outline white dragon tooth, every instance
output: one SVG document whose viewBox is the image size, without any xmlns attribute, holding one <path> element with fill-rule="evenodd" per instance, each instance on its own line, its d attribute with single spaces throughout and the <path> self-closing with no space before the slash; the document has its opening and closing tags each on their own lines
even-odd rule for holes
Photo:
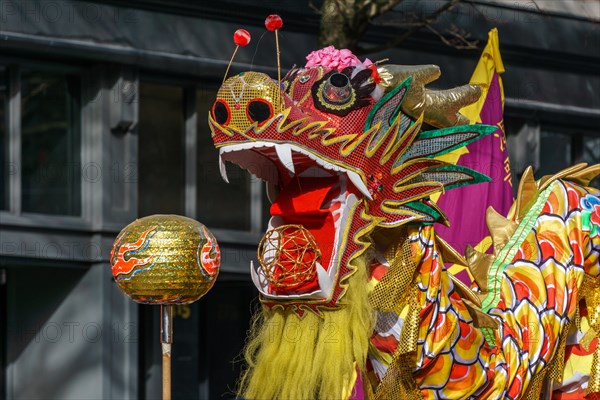
<svg viewBox="0 0 600 400">
<path fill-rule="evenodd" d="M 293 161 L 292 150 L 290 145 L 284 144 L 276 145 L 275 148 L 277 154 L 282 164 L 293 174 L 295 174 L 295 171 Z"/>
<path fill-rule="evenodd" d="M 369 191 L 367 187 L 358 173 L 351 171 L 347 171 L 346 173 L 351 182 L 355 185 L 358 190 L 366 196 L 369 200 L 373 200 L 372 196 Z"/>
<path fill-rule="evenodd" d="M 333 278 L 322 266 L 319 262 L 316 262 L 316 271 L 317 273 L 319 286 L 322 292 L 325 296 L 329 295 L 333 286 Z"/>
<path fill-rule="evenodd" d="M 227 183 L 229 183 L 225 163 L 223 160 L 221 156 L 221 154 L 219 154 L 219 168 L 222 179 Z"/>
</svg>

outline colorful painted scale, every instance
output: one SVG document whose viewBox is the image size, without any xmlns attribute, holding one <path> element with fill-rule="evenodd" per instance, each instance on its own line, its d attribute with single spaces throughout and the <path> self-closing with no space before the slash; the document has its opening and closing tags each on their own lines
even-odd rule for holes
<svg viewBox="0 0 600 400">
<path fill-rule="evenodd" d="M 416 263 L 416 278 L 413 282 L 417 296 L 418 317 L 411 327 L 409 298 L 405 297 L 396 306 L 397 313 L 380 313 L 377 332 L 372 337 L 368 368 L 371 380 L 379 392 L 404 390 L 405 398 L 448 399 L 463 399 L 470 398 L 495 399 L 540 398 L 540 393 L 553 382 L 554 398 L 561 399 L 583 398 L 595 348 L 599 340 L 591 337 L 587 344 L 580 340 L 595 318 L 588 318 L 588 309 L 599 305 L 590 303 L 599 290 L 600 272 L 600 202 L 598 195 L 572 183 L 556 181 L 539 194 L 537 201 L 521 221 L 505 247 L 498 251 L 489 272 L 489 286 L 484 292 L 483 306 L 497 327 L 486 328 L 469 309 L 468 302 L 459 294 L 443 264 L 437 245 L 433 227 L 413 226 L 408 229 L 408 241 Z M 385 388 L 388 375 L 400 376 L 398 361 L 408 355 L 414 362 L 414 369 L 405 382 L 395 382 L 400 388 Z M 416 334 L 416 345 L 411 355 L 402 339 L 412 328 Z M 389 269 L 394 260 L 373 266 L 373 271 Z M 383 323 L 382 317 L 392 322 Z"/>
</svg>

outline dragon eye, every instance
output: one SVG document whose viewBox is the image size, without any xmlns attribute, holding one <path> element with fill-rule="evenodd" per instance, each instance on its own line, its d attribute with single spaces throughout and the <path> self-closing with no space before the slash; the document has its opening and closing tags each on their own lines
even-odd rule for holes
<svg viewBox="0 0 600 400">
<path fill-rule="evenodd" d="M 273 116 L 273 108 L 271 104 L 267 101 L 263 99 L 254 99 L 249 102 L 247 106 L 246 113 L 249 120 L 253 122 L 263 123 L 269 119 Z"/>
<path fill-rule="evenodd" d="M 228 105 L 222 100 L 217 100 L 214 104 L 212 110 L 212 114 L 213 118 L 217 123 L 221 125 L 225 125 L 229 123 L 231 116 L 230 110 Z"/>
<path fill-rule="evenodd" d="M 349 78 L 345 75 L 340 73 L 333 73 L 327 80 L 324 85 L 323 90 L 323 95 L 326 100 L 334 104 L 344 104 L 350 99 L 352 94 L 352 90 Z"/>
</svg>

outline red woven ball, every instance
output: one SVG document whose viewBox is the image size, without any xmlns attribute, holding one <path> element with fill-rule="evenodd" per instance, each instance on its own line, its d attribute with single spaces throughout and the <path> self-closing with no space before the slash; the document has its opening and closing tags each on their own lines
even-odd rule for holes
<svg viewBox="0 0 600 400">
<path fill-rule="evenodd" d="M 235 31 L 233 38 L 236 45 L 244 47 L 250 43 L 251 37 L 250 33 L 247 30 L 243 29 L 239 29 Z"/>
<path fill-rule="evenodd" d="M 272 14 L 267 17 L 265 21 L 265 25 L 268 31 L 274 31 L 280 29 L 283 25 L 282 19 L 279 15 L 275 14 Z"/>
</svg>

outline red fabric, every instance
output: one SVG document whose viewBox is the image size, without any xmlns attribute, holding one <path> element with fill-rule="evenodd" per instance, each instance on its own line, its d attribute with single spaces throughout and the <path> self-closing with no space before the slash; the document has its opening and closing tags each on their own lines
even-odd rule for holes
<svg viewBox="0 0 600 400">
<path fill-rule="evenodd" d="M 302 179 L 298 178 L 292 181 L 281 191 L 273 203 L 270 211 L 273 216 L 281 216 L 284 224 L 298 224 L 309 230 L 317 243 L 321 254 L 320 261 L 324 268 L 328 269 L 333 249 L 335 229 L 333 217 L 330 209 L 321 209 L 333 185 L 337 182 L 337 178 L 324 178 Z M 318 289 L 318 285 L 315 274 L 315 278 L 302 284 L 288 287 L 296 292 L 306 292 Z M 288 259 L 282 255 L 279 263 L 292 263 L 299 255 L 290 254 Z M 313 254 L 309 253 L 304 256 L 304 260 L 309 267 L 312 263 Z M 284 241 L 284 247 L 289 249 L 289 245 Z M 280 274 L 286 271 L 275 271 Z"/>
</svg>

